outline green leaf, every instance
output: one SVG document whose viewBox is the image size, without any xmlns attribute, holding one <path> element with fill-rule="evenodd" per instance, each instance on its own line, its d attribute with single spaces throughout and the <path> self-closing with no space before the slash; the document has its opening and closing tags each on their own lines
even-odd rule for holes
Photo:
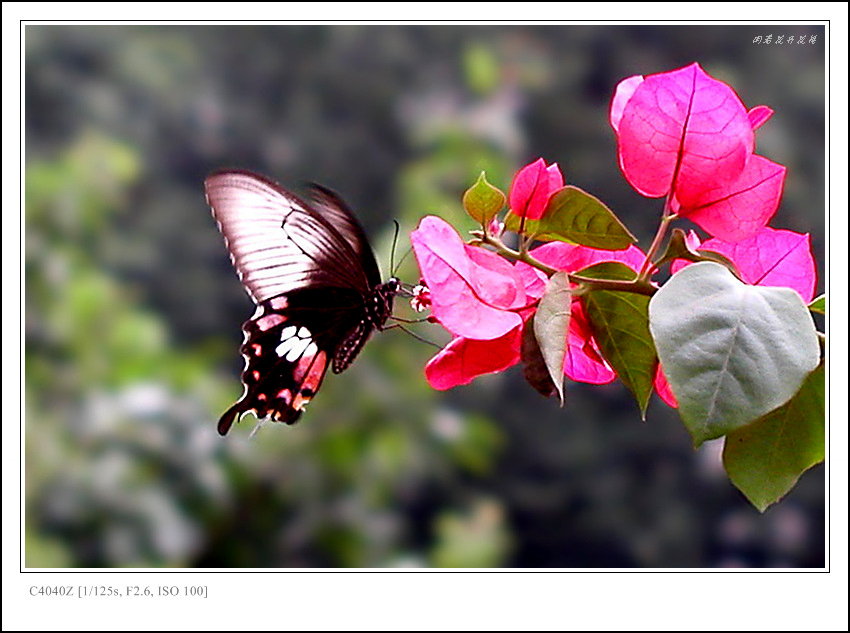
<svg viewBox="0 0 850 633">
<path fill-rule="evenodd" d="M 564 359 L 565 361 L 567 336 L 571 311 L 571 295 L 570 283 L 566 272 L 561 271 L 556 273 L 549 279 L 533 319 L 533 327 L 535 336 L 546 367 L 563 405 Z"/>
<path fill-rule="evenodd" d="M 462 200 L 463 206 L 469 215 L 483 226 L 487 224 L 505 205 L 506 197 L 499 189 L 487 182 L 484 171 L 482 171 L 476 183 L 465 192 Z"/>
<path fill-rule="evenodd" d="M 561 240 L 594 248 L 610 250 L 624 250 L 637 241 L 611 210 L 597 198 L 574 186 L 565 186 L 550 197 L 544 215 L 529 228 L 529 235 L 534 230 L 537 239 L 544 241 Z"/>
<path fill-rule="evenodd" d="M 825 315 L 826 313 L 826 298 L 825 294 L 823 294 L 813 300 L 808 306 L 809 310 L 813 312 Z"/>
<path fill-rule="evenodd" d="M 648 324 L 649 296 L 621 291 L 591 290 L 582 296 L 592 331 L 603 355 L 626 386 L 636 398 L 643 417 L 652 392 L 658 360 Z M 579 271 L 579 275 L 591 278 L 633 280 L 637 274 L 630 268 L 619 262 L 604 262 Z"/>
<path fill-rule="evenodd" d="M 679 403 L 679 412 L 696 446 L 742 427 L 787 402 L 797 392 L 806 376 L 818 365 L 820 353 L 814 324 L 798 293 L 788 288 L 746 286 L 722 265 L 701 261 L 677 272 L 652 298 L 649 305 L 650 327 L 666 376 Z"/>
<path fill-rule="evenodd" d="M 824 363 L 821 363 L 817 369 L 809 375 L 796 395 L 785 404 L 748 425 L 726 435 L 723 456 L 724 466 L 732 482 L 760 512 L 789 492 L 803 472 L 825 459 Z"/>
</svg>

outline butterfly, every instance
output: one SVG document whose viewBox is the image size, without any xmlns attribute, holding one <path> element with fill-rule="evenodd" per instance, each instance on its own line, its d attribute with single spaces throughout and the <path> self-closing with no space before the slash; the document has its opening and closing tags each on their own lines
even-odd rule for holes
<svg viewBox="0 0 850 633">
<path fill-rule="evenodd" d="M 258 418 L 294 424 L 318 391 L 329 366 L 338 374 L 350 366 L 373 331 L 383 329 L 392 312 L 393 299 L 402 286 L 395 276 L 382 284 L 379 268 L 362 227 L 340 196 L 321 186 L 313 184 L 309 203 L 263 176 L 244 170 L 216 170 L 205 181 L 206 197 L 242 284 L 257 306 L 255 314 L 242 326 L 244 341 L 240 349 L 246 364 L 241 376 L 244 389 L 242 397 L 221 416 L 217 428 L 222 436 L 248 411 Z"/>
</svg>

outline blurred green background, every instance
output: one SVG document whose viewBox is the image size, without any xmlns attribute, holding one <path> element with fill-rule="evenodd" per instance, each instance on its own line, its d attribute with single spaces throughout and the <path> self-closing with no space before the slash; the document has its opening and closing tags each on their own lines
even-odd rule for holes
<svg viewBox="0 0 850 633">
<path fill-rule="evenodd" d="M 234 272 L 204 200 L 202 179 L 213 169 L 230 166 L 258 170 L 295 189 L 304 181 L 318 181 L 338 191 L 358 211 L 386 274 L 394 219 L 400 220 L 404 238 L 425 214 L 437 214 L 465 229 L 459 196 L 484 168 L 490 181 L 506 189 L 516 168 L 540 156 L 559 163 L 568 181 L 603 199 L 648 246 L 661 206 L 634 193 L 619 172 L 606 110 L 615 86 L 624 76 L 669 71 L 694 61 L 736 89 L 748 107 L 767 103 L 777 114 L 757 135 L 758 152 L 789 167 L 783 202 L 773 226 L 811 233 L 824 291 L 824 30 L 809 26 L 29 26 L 25 27 L 26 169 L 25 262 L 26 566 L 327 567 L 431 566 L 606 567 L 824 566 L 824 467 L 812 469 L 784 501 L 760 516 L 729 483 L 721 468 L 717 441 L 696 452 L 676 415 L 656 399 L 644 424 L 623 386 L 567 385 L 567 407 L 542 399 L 523 380 L 518 368 L 442 394 L 429 389 L 422 368 L 435 350 L 396 330 L 375 336 L 350 371 L 330 378 L 297 427 L 267 425 L 250 439 L 251 417 L 223 440 L 215 432 L 216 418 L 241 392 L 240 324 L 254 311 Z M 754 45 L 753 37 L 767 34 L 806 36 L 806 44 Z M 419 278 L 410 256 L 399 274 L 408 283 Z M 434 325 L 416 331 L 440 343 L 446 340 Z M 402 300 L 396 313 L 412 316 Z"/>
</svg>

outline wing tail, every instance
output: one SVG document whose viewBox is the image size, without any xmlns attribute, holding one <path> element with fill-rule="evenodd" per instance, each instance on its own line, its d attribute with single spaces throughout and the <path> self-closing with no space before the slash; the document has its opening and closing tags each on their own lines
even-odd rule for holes
<svg viewBox="0 0 850 633">
<path fill-rule="evenodd" d="M 241 418 L 242 414 L 248 410 L 244 408 L 242 400 L 240 400 L 229 408 L 221 417 L 217 426 L 218 433 L 222 436 L 224 436 L 228 433 L 234 422 Z"/>
</svg>

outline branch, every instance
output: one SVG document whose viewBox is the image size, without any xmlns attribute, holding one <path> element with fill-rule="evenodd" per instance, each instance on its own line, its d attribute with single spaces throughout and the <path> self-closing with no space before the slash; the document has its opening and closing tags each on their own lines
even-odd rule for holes
<svg viewBox="0 0 850 633">
<path fill-rule="evenodd" d="M 590 289 L 628 292 L 650 296 L 654 295 L 658 288 L 648 280 L 639 278 L 631 281 L 588 278 L 568 272 L 567 276 L 571 283 L 580 284 Z M 489 235 L 484 231 L 472 231 L 475 244 L 486 244 L 493 247 L 496 253 L 510 260 L 523 262 L 543 272 L 550 277 L 559 270 L 537 260 L 525 248 L 519 251 L 509 248 L 498 238 Z"/>
</svg>

